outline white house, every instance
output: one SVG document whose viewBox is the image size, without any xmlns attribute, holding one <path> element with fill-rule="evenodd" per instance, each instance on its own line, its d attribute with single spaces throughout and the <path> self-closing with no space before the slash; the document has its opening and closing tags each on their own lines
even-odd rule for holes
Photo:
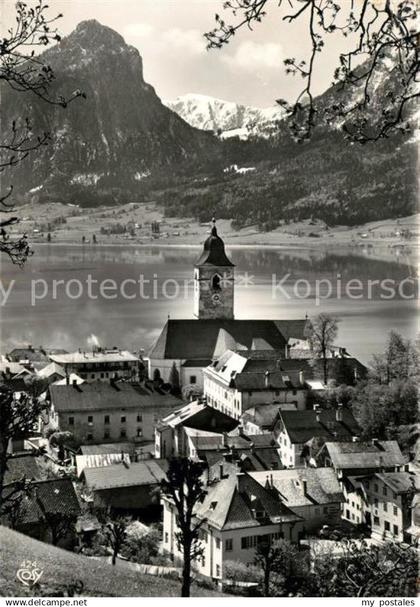
<svg viewBox="0 0 420 607">
<path fill-rule="evenodd" d="M 274 539 L 283 538 L 290 541 L 297 541 L 302 527 L 302 519 L 286 506 L 271 489 L 267 489 L 246 473 L 236 471 L 236 467 L 230 467 L 226 470 L 222 469 L 218 480 L 214 480 L 207 488 L 208 492 L 202 504 L 197 505 L 195 516 L 199 519 L 205 519 L 201 535 L 201 544 L 204 549 L 203 557 L 194 562 L 195 569 L 201 574 L 216 580 L 223 578 L 224 573 L 223 568 L 226 561 L 240 561 L 244 563 L 253 563 L 256 545 L 270 537 Z M 177 530 L 175 505 L 167 498 L 162 496 L 163 506 L 163 548 L 175 559 L 181 559 L 182 555 L 175 537 Z"/>
<path fill-rule="evenodd" d="M 279 351 L 273 350 L 250 350 L 234 352 L 228 349 L 220 358 L 204 369 L 204 394 L 207 399 L 208 404 L 238 419 L 242 416 L 246 410 L 262 404 L 288 404 L 299 410 L 305 410 L 309 389 L 305 380 L 305 370 L 308 365 L 306 361 L 294 360 L 281 360 Z"/>
</svg>

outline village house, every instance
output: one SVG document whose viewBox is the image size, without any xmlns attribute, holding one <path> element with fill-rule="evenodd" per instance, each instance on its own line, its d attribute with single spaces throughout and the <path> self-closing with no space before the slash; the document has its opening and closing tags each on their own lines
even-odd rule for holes
<svg viewBox="0 0 420 607">
<path fill-rule="evenodd" d="M 339 405 L 336 409 L 320 409 L 318 405 L 314 405 L 314 409 L 303 411 L 279 411 L 278 420 L 275 427 L 280 453 L 281 460 L 284 466 L 291 468 L 309 466 L 316 466 L 315 457 L 322 445 L 327 441 L 341 442 L 350 440 L 360 434 L 360 429 L 351 411 Z"/>
<path fill-rule="evenodd" d="M 219 478 L 212 480 L 206 488 L 207 493 L 202 504 L 198 504 L 195 511 L 197 519 L 204 519 L 201 534 L 201 541 L 205 552 L 193 565 L 199 573 L 212 579 L 219 580 L 223 578 L 223 569 L 225 561 L 239 561 L 245 564 L 252 564 L 255 556 L 255 549 L 259 542 L 282 538 L 297 543 L 303 520 L 279 500 L 275 492 L 258 483 L 251 475 L 245 472 L 237 472 L 236 465 L 230 466 L 226 465 L 226 469 L 221 466 Z M 168 497 L 162 495 L 163 509 L 163 549 L 176 560 L 182 559 L 182 555 L 176 540 L 177 527 L 175 506 Z"/>
<path fill-rule="evenodd" d="M 374 439 L 367 441 L 360 441 L 356 435 L 351 442 L 345 441 L 326 441 L 315 458 L 319 466 L 332 466 L 340 480 L 350 476 L 364 475 L 381 471 L 386 472 L 401 471 L 406 461 L 396 440 L 383 440 Z"/>
<path fill-rule="evenodd" d="M 108 380 L 108 382 L 98 381 L 89 383 L 66 385 L 50 385 L 48 392 L 48 399 L 50 403 L 50 413 L 49 424 L 53 427 L 57 427 L 62 431 L 70 431 L 79 443 L 97 443 L 133 440 L 139 442 L 154 441 L 154 427 L 158 420 L 180 405 L 180 399 L 153 386 L 152 381 L 141 385 Z"/>
<path fill-rule="evenodd" d="M 281 360 L 279 351 L 272 350 L 256 351 L 251 350 L 235 352 L 227 350 L 221 357 L 203 370 L 204 380 L 204 394 L 207 400 L 208 404 L 235 418 L 239 419 L 246 410 L 259 404 L 274 403 L 281 403 L 293 405 L 297 409 L 302 410 L 306 409 L 307 397 L 309 388 L 305 381 L 305 371 L 309 365 L 306 361 L 294 360 Z"/>
<path fill-rule="evenodd" d="M 331 468 L 298 468 L 294 469 L 273 470 L 269 473 L 261 472 L 250 472 L 251 476 L 261 484 L 276 491 L 280 500 L 304 520 L 303 532 L 313 533 L 321 529 L 323 525 L 327 524 L 331 526 L 338 524 L 341 518 L 341 505 L 344 501 L 344 496 L 339 483 L 334 472 Z"/>
<path fill-rule="evenodd" d="M 85 467 L 100 467 L 123 461 L 134 462 L 146 459 L 151 459 L 154 455 L 154 441 L 142 442 L 137 441 L 135 442 L 123 442 L 96 444 L 81 445 L 77 451 L 72 453 L 72 461 L 76 469 L 77 476 L 80 476 Z"/>
<path fill-rule="evenodd" d="M 232 431 L 238 424 L 237 420 L 208 406 L 204 402 L 194 401 L 174 411 L 165 417 L 155 426 L 155 458 L 166 458 L 172 456 L 180 456 L 195 457 L 195 448 L 191 438 L 197 435 L 220 435 Z"/>
<path fill-rule="evenodd" d="M 210 235 L 205 242 L 203 250 L 194 267 L 194 314 L 197 319 L 168 319 L 160 335 L 149 353 L 151 375 L 157 371 L 165 382 L 169 381 L 174 363 L 179 375 L 181 386 L 192 384 L 203 390 L 203 369 L 219 358 L 227 350 L 274 349 L 282 352 L 285 359 L 288 355 L 289 339 L 306 342 L 307 319 L 295 320 L 235 320 L 234 315 L 234 265 L 227 256 L 223 240 L 218 235 L 214 224 Z"/>
<path fill-rule="evenodd" d="M 144 460 L 130 463 L 126 457 L 118 463 L 99 467 L 84 467 L 81 478 L 85 486 L 83 497 L 92 504 L 94 508 L 104 509 L 114 514 L 121 514 L 133 516 L 141 516 L 154 520 L 160 520 L 159 493 L 160 482 L 164 479 L 168 465 L 167 460 L 157 459 Z"/>
<path fill-rule="evenodd" d="M 240 421 L 245 433 L 254 435 L 257 434 L 271 434 L 273 431 L 279 417 L 279 412 L 283 410 L 296 410 L 296 405 L 290 403 L 276 404 L 265 404 L 257 405 L 246 410 L 241 417 Z"/>
<path fill-rule="evenodd" d="M 48 384 L 54 383 L 58 381 L 62 380 L 66 378 L 66 373 L 63 367 L 54 362 L 51 362 L 41 369 L 37 371 L 37 377 L 48 382 Z"/>
<path fill-rule="evenodd" d="M 31 492 L 19 492 L 14 495 L 15 506 L 2 517 L 2 523 L 20 532 L 45 542 L 64 547 L 72 547 L 76 541 L 75 528 L 77 519 L 81 512 L 77 496 L 71 479 L 67 478 L 31 481 Z M 13 492 L 13 484 L 8 484 L 5 490 L 6 499 L 9 491 Z"/>
<path fill-rule="evenodd" d="M 346 491 L 346 500 L 343 511 L 343 518 L 355 524 L 366 525 L 371 531 L 371 538 L 378 541 L 392 541 L 413 543 L 412 532 L 412 506 L 415 496 L 420 494 L 420 476 L 404 470 L 396 472 L 385 472 L 379 471 L 375 473 L 359 476 L 347 476 L 343 481 Z"/>
<path fill-rule="evenodd" d="M 73 373 L 88 381 L 96 381 L 94 380 L 108 381 L 112 378 L 122 378 L 134 380 L 138 379 L 140 361 L 138 357 L 128 351 L 117 348 L 108 349 L 99 347 L 90 351 L 84 351 L 80 350 L 72 353 L 58 354 L 50 354 L 49 359 L 64 369 L 65 375 L 69 375 Z"/>
<path fill-rule="evenodd" d="M 42 346 L 36 348 L 30 344 L 26 347 L 18 347 L 14 349 L 7 353 L 6 357 L 8 361 L 12 362 L 21 363 L 24 367 L 29 367 L 33 364 L 42 363 L 44 367 L 49 362 L 48 353 L 46 349 Z"/>
</svg>

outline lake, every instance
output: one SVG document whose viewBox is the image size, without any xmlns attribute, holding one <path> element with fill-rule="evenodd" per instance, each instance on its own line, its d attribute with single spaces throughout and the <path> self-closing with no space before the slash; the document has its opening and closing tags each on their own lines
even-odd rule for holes
<svg viewBox="0 0 420 607">
<path fill-rule="evenodd" d="M 39 245 L 23 270 L 3 260 L 1 268 L 2 299 L 1 304 L 1 353 L 20 343 L 68 349 L 85 348 L 97 339 L 101 345 L 112 347 L 116 345 L 132 350 L 147 349 L 158 335 L 167 318 L 192 318 L 192 284 L 188 284 L 192 276 L 194 262 L 201 250 L 196 248 L 116 246 Z M 291 249 L 245 248 L 227 249 L 236 266 L 235 313 L 236 318 L 289 319 L 326 312 L 340 317 L 338 343 L 347 347 L 350 353 L 366 363 L 373 353 L 380 352 L 391 328 L 408 337 L 414 338 L 417 328 L 417 299 L 415 271 L 405 260 L 385 261 L 376 259 L 372 250 L 368 255 L 298 248 Z M 6 302 L 4 292 L 9 293 Z"/>
</svg>

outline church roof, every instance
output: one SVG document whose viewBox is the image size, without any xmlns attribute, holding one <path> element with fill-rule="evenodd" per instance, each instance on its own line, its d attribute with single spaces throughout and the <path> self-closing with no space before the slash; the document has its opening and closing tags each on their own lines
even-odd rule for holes
<svg viewBox="0 0 420 607">
<path fill-rule="evenodd" d="M 198 266 L 208 265 L 217 266 L 228 266 L 233 267 L 234 265 L 227 256 L 225 252 L 225 246 L 223 240 L 218 236 L 214 219 L 213 221 L 213 225 L 210 236 L 205 240 L 203 251 L 195 265 Z"/>
<path fill-rule="evenodd" d="M 159 337 L 149 353 L 151 359 L 212 359 L 215 355 L 216 346 L 220 337 L 220 331 L 224 329 L 232 338 L 232 343 L 240 344 L 244 348 L 251 349 L 254 340 L 259 339 L 263 340 L 274 349 L 283 350 L 290 336 L 298 338 L 304 335 L 306 324 L 306 319 L 285 321 L 269 320 L 202 319 L 201 319 L 169 319 L 165 325 Z"/>
</svg>

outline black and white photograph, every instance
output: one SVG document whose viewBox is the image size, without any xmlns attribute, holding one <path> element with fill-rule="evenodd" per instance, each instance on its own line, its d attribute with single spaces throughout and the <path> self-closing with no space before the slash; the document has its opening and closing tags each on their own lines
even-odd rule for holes
<svg viewBox="0 0 420 607">
<path fill-rule="evenodd" d="M 420 46 L 419 7 L 415 0 L 0 0 L 0 607 L 94 607 L 133 603 L 142 598 L 172 604 L 186 599 L 231 601 L 277 599 L 289 606 L 304 607 L 309 599 L 335 601 L 342 597 L 359 607 L 415 607 L 420 587 L 420 339 L 418 331 Z"/>
</svg>

